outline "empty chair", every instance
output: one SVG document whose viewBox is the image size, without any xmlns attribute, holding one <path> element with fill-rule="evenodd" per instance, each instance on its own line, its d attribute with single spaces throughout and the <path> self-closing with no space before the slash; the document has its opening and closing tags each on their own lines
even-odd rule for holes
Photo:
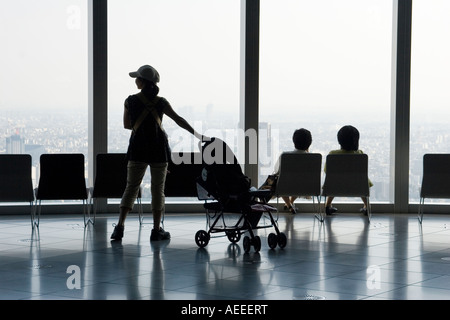
<svg viewBox="0 0 450 320">
<path fill-rule="evenodd" d="M 89 209 L 87 204 L 88 200 L 88 189 L 86 188 L 85 173 L 85 162 L 83 154 L 73 153 L 75 154 L 43 154 L 40 158 L 40 176 L 38 186 L 36 190 L 37 224 L 38 226 L 41 210 L 41 204 L 42 200 L 82 200 L 83 204 L 83 213 L 85 226 L 89 223 L 94 223 L 87 215 L 89 214 Z"/>
<path fill-rule="evenodd" d="M 165 197 L 193 197 L 197 198 L 197 184 L 196 180 L 201 174 L 203 166 L 202 165 L 202 160 L 201 153 L 197 152 L 181 152 L 177 153 L 173 153 L 172 158 L 176 161 L 169 163 L 165 186 Z"/>
<path fill-rule="evenodd" d="M 166 177 L 164 194 L 165 192 L 165 197 L 178 197 L 183 198 L 185 197 L 190 198 L 194 197 L 197 198 L 197 185 L 196 181 L 197 177 L 201 175 L 202 165 L 202 158 L 200 152 L 179 152 L 175 153 L 172 153 L 173 162 L 169 162 L 168 171 Z M 164 222 L 164 215 L 162 220 Z"/>
<path fill-rule="evenodd" d="M 35 223 L 34 218 L 34 211 L 33 206 L 34 198 L 32 178 L 32 159 L 31 155 L 25 154 L 2 154 L 0 157 L 0 202 L 28 202 L 30 205 L 30 210 L 32 226 L 34 227 Z"/>
<path fill-rule="evenodd" d="M 422 223 L 425 198 L 439 198 L 443 199 L 450 198 L 450 154 L 425 154 L 423 157 L 423 171 L 422 182 L 420 192 L 420 197 L 418 217 L 420 223 Z"/>
<path fill-rule="evenodd" d="M 91 201 L 90 206 L 93 212 L 93 221 L 95 222 L 97 207 L 97 200 L 101 198 L 110 199 L 121 199 L 127 182 L 127 162 L 126 153 L 103 153 L 96 156 L 96 168 L 94 186 L 90 189 Z M 139 218 L 140 223 L 143 224 L 143 215 L 142 204 L 141 189 L 139 191 L 137 199 Z"/>
<path fill-rule="evenodd" d="M 304 196 L 312 196 L 314 207 L 315 205 L 315 197 L 317 200 L 316 217 L 321 221 L 323 221 L 323 217 L 321 213 L 320 205 L 321 191 L 321 177 L 322 155 L 317 153 L 282 153 L 280 160 L 279 175 L 275 191 L 275 195 L 277 198 L 285 196 L 295 196 L 299 197 Z"/>
<path fill-rule="evenodd" d="M 367 212 L 368 220 L 370 223 L 371 217 L 370 194 L 370 187 L 368 175 L 368 156 L 365 154 L 328 154 L 326 160 L 326 173 L 322 193 L 325 198 L 328 197 L 356 197 L 365 198 L 367 202 Z"/>
</svg>

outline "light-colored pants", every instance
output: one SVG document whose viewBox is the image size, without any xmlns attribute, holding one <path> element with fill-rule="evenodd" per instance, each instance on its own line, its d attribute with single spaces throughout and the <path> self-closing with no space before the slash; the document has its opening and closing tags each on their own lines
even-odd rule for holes
<svg viewBox="0 0 450 320">
<path fill-rule="evenodd" d="M 148 166 L 150 165 L 151 181 L 152 211 L 164 211 L 165 205 L 165 197 L 164 192 L 168 163 L 154 163 L 148 164 L 143 162 L 133 161 L 129 161 L 127 167 L 127 184 L 121 200 L 120 207 L 124 207 L 132 209 L 138 195 L 139 189 Z"/>
</svg>

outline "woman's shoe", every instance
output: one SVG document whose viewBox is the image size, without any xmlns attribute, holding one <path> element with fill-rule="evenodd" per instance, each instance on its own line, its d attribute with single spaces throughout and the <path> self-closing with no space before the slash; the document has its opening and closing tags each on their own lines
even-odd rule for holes
<svg viewBox="0 0 450 320">
<path fill-rule="evenodd" d="M 337 208 L 333 207 L 329 206 L 331 207 L 326 207 L 326 215 L 332 215 L 336 213 L 338 211 Z"/>
<path fill-rule="evenodd" d="M 296 213 L 296 208 L 292 206 L 289 208 L 289 210 L 292 214 L 296 214 L 297 212 Z"/>
<path fill-rule="evenodd" d="M 117 225 L 116 224 L 113 232 L 111 236 L 111 239 L 116 240 L 121 240 L 123 238 L 124 230 L 124 226 Z"/>
<path fill-rule="evenodd" d="M 150 241 L 155 241 L 166 240 L 170 239 L 170 233 L 165 231 L 161 228 L 158 230 L 152 229 L 150 239 Z"/>
<path fill-rule="evenodd" d="M 366 217 L 368 214 L 367 208 L 364 207 L 360 209 L 360 213 L 364 214 Z"/>
</svg>

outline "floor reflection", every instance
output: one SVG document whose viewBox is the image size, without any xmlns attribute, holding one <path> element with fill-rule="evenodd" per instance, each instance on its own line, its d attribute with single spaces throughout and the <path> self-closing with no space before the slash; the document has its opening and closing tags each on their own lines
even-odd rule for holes
<svg viewBox="0 0 450 320">
<path fill-rule="evenodd" d="M 450 299 L 450 230 L 447 216 L 431 215 L 419 225 L 416 215 L 374 215 L 370 224 L 360 215 L 342 213 L 334 217 L 326 217 L 324 224 L 314 218 L 314 214 L 301 214 L 293 215 L 281 213 L 278 219 L 279 229 L 286 234 L 288 241 L 286 248 L 269 249 L 267 238 L 272 229 L 260 229 L 256 231 L 263 243 L 259 252 L 243 250 L 242 241 L 233 244 L 225 237 L 216 237 L 204 248 L 199 248 L 193 239 L 196 231 L 204 228 L 206 218 L 203 214 L 181 215 L 166 215 L 165 226 L 172 236 L 170 241 L 149 242 L 151 225 L 140 225 L 137 217 L 131 216 L 127 221 L 125 235 L 122 241 L 111 241 L 109 238 L 117 217 L 113 215 L 98 215 L 95 224 L 84 227 L 81 216 L 42 216 L 39 228 L 32 228 L 27 216 L 7 216 L 0 219 L 0 299 L 24 299 L 167 300 L 222 300 L 226 299 L 287 300 L 353 300 L 364 299 L 391 300 L 418 299 L 423 300 Z"/>
</svg>

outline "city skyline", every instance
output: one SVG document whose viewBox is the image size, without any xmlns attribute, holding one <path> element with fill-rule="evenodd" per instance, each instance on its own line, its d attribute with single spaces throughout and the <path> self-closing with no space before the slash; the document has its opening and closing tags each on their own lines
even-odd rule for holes
<svg viewBox="0 0 450 320">
<path fill-rule="evenodd" d="M 18 113 L 15 120 L 13 114 L 6 116 L 0 116 L 0 153 L 7 153 L 7 139 L 18 134 L 27 147 L 25 153 L 33 154 L 33 164 L 36 168 L 38 164 L 38 156 L 43 153 L 79 152 L 85 154 L 87 162 L 88 145 L 87 138 L 87 117 L 78 113 L 66 113 L 62 116 L 35 115 L 31 114 L 25 115 Z M 389 123 L 368 122 L 357 125 L 361 133 L 360 148 L 369 155 L 369 174 L 371 179 L 375 184 L 372 193 L 373 201 L 389 202 L 390 177 Z M 284 151 L 289 151 L 293 149 L 291 137 L 293 131 L 299 127 L 296 122 L 286 123 L 274 123 L 268 124 L 269 132 L 264 132 L 265 128 L 260 132 L 266 136 L 259 142 L 263 144 L 270 140 L 270 144 L 261 148 L 260 153 L 260 163 L 259 184 L 270 174 L 280 153 Z M 426 134 L 422 132 L 419 137 L 412 136 L 410 170 L 410 193 L 412 201 L 418 201 L 418 192 L 420 184 L 422 159 L 420 155 L 414 156 L 424 150 L 431 153 L 441 151 L 441 146 L 446 144 L 450 139 L 450 135 L 446 130 L 446 124 L 436 126 Z M 309 151 L 319 153 L 324 157 L 331 150 L 339 148 L 336 137 L 336 133 L 340 126 L 337 122 L 332 126 L 327 122 L 322 123 L 311 123 L 307 126 L 301 126 L 308 128 L 313 133 L 313 142 Z M 126 153 L 130 132 L 126 130 L 118 122 L 109 128 L 108 135 L 108 152 L 115 153 Z M 167 120 L 164 125 L 169 135 L 173 151 L 195 151 L 196 143 L 188 133 L 183 144 L 178 127 Z M 233 120 L 226 121 L 223 117 L 217 120 L 219 124 L 217 129 L 211 128 L 212 122 L 203 125 L 207 132 L 215 132 L 219 138 L 233 137 L 236 124 Z M 237 147 L 231 140 L 226 142 L 238 153 Z"/>
</svg>

